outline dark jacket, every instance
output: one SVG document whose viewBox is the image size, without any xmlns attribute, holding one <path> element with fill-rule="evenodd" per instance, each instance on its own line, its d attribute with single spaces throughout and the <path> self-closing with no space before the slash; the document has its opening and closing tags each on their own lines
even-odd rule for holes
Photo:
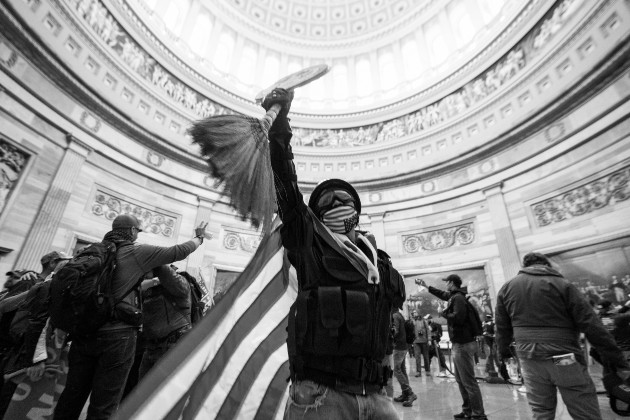
<svg viewBox="0 0 630 420">
<path fill-rule="evenodd" d="M 618 366 L 626 366 L 625 361 L 611 334 L 606 330 L 601 321 L 582 294 L 558 272 L 549 266 L 535 265 L 520 270 L 517 276 L 502 286 L 497 296 L 495 321 L 497 346 L 500 355 L 509 354 L 509 346 L 514 339 L 517 344 L 530 343 L 539 343 L 563 345 L 579 349 L 579 335 L 581 331 L 604 358 Z"/>
<path fill-rule="evenodd" d="M 185 259 L 190 254 L 197 249 L 197 244 L 193 240 L 170 247 L 161 247 L 144 244 L 134 244 L 130 246 L 124 246 L 120 247 L 117 253 L 117 264 L 112 285 L 112 293 L 114 301 L 119 301 L 126 295 L 123 300 L 139 307 L 139 296 L 135 291 L 131 293 L 127 294 L 134 286 L 138 284 L 145 274 L 155 268 Z M 103 330 L 112 330 L 129 327 L 129 325 L 119 321 L 115 321 L 107 324 L 100 329 Z"/>
<path fill-rule="evenodd" d="M 380 282 L 374 282 L 374 278 L 364 261 L 358 262 L 348 251 L 349 247 L 341 247 L 333 235 L 306 205 L 298 186 L 290 143 L 292 133 L 287 118 L 278 117 L 269 132 L 271 164 L 273 169 L 279 215 L 282 221 L 281 238 L 289 260 L 296 271 L 298 283 L 298 296 L 289 314 L 287 342 L 292 379 L 311 379 L 318 383 L 335 384 L 336 379 L 357 380 L 363 378 L 373 384 L 383 380 L 376 371 L 382 369 L 381 362 L 386 352 L 387 338 L 390 332 L 390 316 L 396 293 L 402 293 L 400 304 L 404 299 L 404 284 L 399 273 L 391 266 L 391 262 L 379 254 L 377 264 Z M 377 252 L 366 238 L 357 241 L 356 246 L 370 261 L 377 262 Z"/>
<path fill-rule="evenodd" d="M 164 340 L 172 333 L 191 325 L 191 290 L 188 281 L 176 272 L 172 267 L 165 265 L 152 270 L 159 280 L 159 284 L 146 290 L 143 294 L 143 338 L 150 340 Z"/>
<path fill-rule="evenodd" d="M 394 350 L 408 350 L 409 345 L 406 341 L 405 319 L 402 314 L 397 310 L 392 316 L 392 326 L 394 333 Z"/>
<path fill-rule="evenodd" d="M 448 305 L 443 314 L 447 321 L 449 336 L 451 342 L 456 343 L 463 344 L 475 341 L 475 337 L 472 333 L 473 329 L 470 324 L 467 309 L 465 293 L 465 289 L 460 288 L 453 291 L 445 291 L 429 286 L 428 289 L 430 293 L 443 300 L 448 301 Z"/>
</svg>

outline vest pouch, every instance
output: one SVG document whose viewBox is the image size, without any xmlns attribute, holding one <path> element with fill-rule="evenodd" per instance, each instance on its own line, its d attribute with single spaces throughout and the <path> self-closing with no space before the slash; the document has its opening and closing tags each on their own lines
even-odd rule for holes
<svg viewBox="0 0 630 420">
<path fill-rule="evenodd" d="M 322 260 L 324 268 L 329 275 L 340 283 L 349 284 L 347 283 L 361 282 L 365 281 L 365 277 L 344 257 L 336 255 L 323 255 Z"/>
<path fill-rule="evenodd" d="M 342 353 L 351 356 L 362 356 L 367 354 L 370 345 L 369 339 L 371 328 L 371 315 L 370 301 L 367 293 L 360 291 L 356 291 L 346 290 L 346 327 L 349 333 L 348 339 L 343 341 Z"/>
<path fill-rule="evenodd" d="M 317 311 L 317 317 L 314 335 L 314 340 L 313 344 L 318 354 L 338 354 L 340 328 L 344 325 L 345 316 L 342 295 L 342 291 L 340 287 L 319 287 L 317 291 L 318 298 Z"/>
</svg>

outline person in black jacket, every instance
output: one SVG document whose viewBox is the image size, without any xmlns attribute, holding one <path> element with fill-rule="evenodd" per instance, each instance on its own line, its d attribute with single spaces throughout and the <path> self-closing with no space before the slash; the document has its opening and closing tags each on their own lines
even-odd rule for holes
<svg viewBox="0 0 630 420">
<path fill-rule="evenodd" d="M 263 100 L 262 105 L 267 111 L 263 124 L 274 122 L 269 131 L 270 151 L 279 215 L 282 221 L 281 238 L 289 260 L 296 271 L 299 289 L 297 297 L 289 312 L 287 341 L 291 384 L 284 418 L 323 419 L 327 420 L 364 418 L 397 419 L 398 415 L 391 401 L 381 390 L 392 371 L 382 365 L 390 330 L 390 315 L 392 307 L 400 307 L 404 299 L 404 283 L 401 276 L 393 267 L 387 254 L 374 248 L 366 236 L 356 230 L 361 212 L 361 201 L 358 193 L 348 182 L 338 179 L 324 180 L 313 190 L 307 207 L 298 186 L 290 142 L 292 133 L 287 116 L 294 92 L 276 88 Z M 282 106 L 276 118 L 272 109 L 275 104 Z"/>
<path fill-rule="evenodd" d="M 477 350 L 476 337 L 472 334 L 473 329 L 468 314 L 465 293 L 462 289 L 462 279 L 456 274 L 451 274 L 442 280 L 446 282 L 447 292 L 427 285 L 423 280 L 416 280 L 417 284 L 427 288 L 430 293 L 443 300 L 448 302 L 448 306 L 441 314 L 447 321 L 450 339 L 453 344 L 453 353 L 454 373 L 463 401 L 461 413 L 454 415 L 454 419 L 486 419 L 481 391 L 475 377 L 474 364 L 474 356 Z"/>
<path fill-rule="evenodd" d="M 535 419 L 554 418 L 557 402 L 557 392 L 559 391 L 572 419 L 596 420 L 602 419 L 595 387 L 588 371 L 586 361 L 580 346 L 579 337 L 581 331 L 597 351 L 603 361 L 617 371 L 628 370 L 628 365 L 621 351 L 584 296 L 554 268 L 548 258 L 543 254 L 532 252 L 523 256 L 523 267 L 516 276 L 503 285 L 497 294 L 496 315 L 496 340 L 499 356 L 504 359 L 512 356 L 509 347 L 514 339 L 516 343 L 515 350 L 519 360 L 529 403 Z"/>
</svg>

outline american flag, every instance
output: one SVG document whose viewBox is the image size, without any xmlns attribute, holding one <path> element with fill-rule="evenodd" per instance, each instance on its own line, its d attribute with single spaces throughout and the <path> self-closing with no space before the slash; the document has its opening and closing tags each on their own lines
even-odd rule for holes
<svg viewBox="0 0 630 420">
<path fill-rule="evenodd" d="M 287 379 L 289 375 L 286 335 L 287 316 L 297 294 L 297 280 L 282 248 L 279 229 L 277 225 L 261 242 L 253 258 L 224 296 L 163 360 L 155 366 L 120 407 L 116 417 L 120 419 L 230 419 L 282 419 L 288 389 Z"/>
</svg>

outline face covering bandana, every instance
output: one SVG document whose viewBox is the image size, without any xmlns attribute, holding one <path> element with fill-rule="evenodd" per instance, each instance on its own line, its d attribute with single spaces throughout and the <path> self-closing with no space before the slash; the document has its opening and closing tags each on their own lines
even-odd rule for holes
<svg viewBox="0 0 630 420">
<path fill-rule="evenodd" d="M 344 234 L 350 232 L 358 224 L 359 216 L 353 206 L 339 206 L 325 212 L 322 216 L 322 221 L 332 232 Z"/>
</svg>

